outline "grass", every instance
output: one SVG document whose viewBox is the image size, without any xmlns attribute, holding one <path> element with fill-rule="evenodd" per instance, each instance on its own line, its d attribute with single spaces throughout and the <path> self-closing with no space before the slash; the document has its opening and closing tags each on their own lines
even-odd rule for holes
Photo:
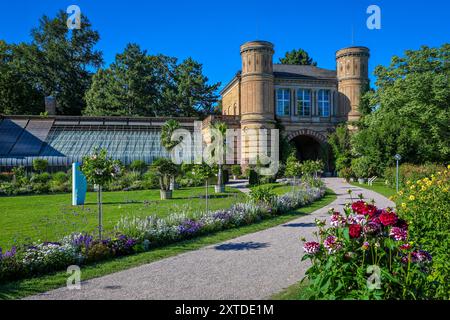
<svg viewBox="0 0 450 320">
<path fill-rule="evenodd" d="M 308 286 L 308 282 L 306 281 L 304 282 L 299 282 L 293 285 L 274 295 L 269 299 L 274 300 L 306 300 L 308 299 L 308 295 L 306 291 L 306 290 Z"/>
<path fill-rule="evenodd" d="M 388 198 L 395 195 L 396 194 L 396 190 L 386 185 L 385 185 L 383 181 L 378 180 L 374 182 L 372 186 L 370 186 L 366 184 L 360 184 L 356 182 L 349 183 L 355 186 L 363 188 L 377 192 Z"/>
<path fill-rule="evenodd" d="M 86 205 L 77 207 L 71 206 L 71 194 L 21 196 L 0 198 L 0 247 L 8 248 L 15 244 L 26 243 L 39 240 L 44 241 L 56 241 L 64 236 L 73 232 L 95 232 L 98 224 L 96 193 L 87 193 Z M 174 191 L 174 199 L 161 202 L 159 190 L 153 190 L 118 192 L 103 192 L 103 220 L 105 233 L 112 232 L 118 220 L 123 216 L 129 215 L 138 216 L 146 216 L 154 214 L 164 216 L 177 211 L 196 212 L 205 210 L 205 199 L 199 197 L 205 194 L 205 187 L 198 187 L 194 188 L 186 188 Z M 245 195 L 236 189 L 227 188 L 225 194 L 214 194 L 214 188 L 209 188 L 210 197 L 209 208 L 213 210 L 230 207 L 235 202 L 242 201 Z"/>
<path fill-rule="evenodd" d="M 309 214 L 323 207 L 328 205 L 336 199 L 336 195 L 331 190 L 327 190 L 326 196 L 309 205 L 279 216 L 250 225 L 223 231 L 193 239 L 173 244 L 144 253 L 120 258 L 88 266 L 82 267 L 82 281 L 102 276 L 141 265 L 153 262 L 158 260 L 201 248 L 210 245 L 218 243 L 244 235 L 267 229 L 290 221 L 304 215 Z M 54 274 L 0 285 L 0 299 L 18 299 L 27 296 L 51 290 L 65 285 L 67 278 L 66 272 L 59 272 Z"/>
</svg>

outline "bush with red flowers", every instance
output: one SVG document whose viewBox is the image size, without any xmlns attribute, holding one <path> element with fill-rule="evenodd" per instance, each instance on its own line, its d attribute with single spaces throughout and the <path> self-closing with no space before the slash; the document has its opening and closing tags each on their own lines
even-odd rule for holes
<svg viewBox="0 0 450 320">
<path fill-rule="evenodd" d="M 305 242 L 304 247 L 305 254 L 302 260 L 311 259 L 312 265 L 307 271 L 303 281 L 307 280 L 308 286 L 307 293 L 310 299 L 422 299 L 427 298 L 426 294 L 429 284 L 427 277 L 432 270 L 432 258 L 430 254 L 408 241 L 408 223 L 399 218 L 391 208 L 379 209 L 373 204 L 361 200 L 345 206 L 343 214 L 330 209 L 330 227 L 326 227 L 326 221 L 316 221 L 320 231 L 314 233 L 318 240 Z"/>
</svg>

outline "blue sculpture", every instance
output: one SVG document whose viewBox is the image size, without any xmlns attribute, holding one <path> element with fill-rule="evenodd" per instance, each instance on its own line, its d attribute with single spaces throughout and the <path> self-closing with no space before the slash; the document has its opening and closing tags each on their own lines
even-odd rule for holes
<svg viewBox="0 0 450 320">
<path fill-rule="evenodd" d="M 86 179 L 84 175 L 80 170 L 80 164 L 78 163 L 73 163 L 72 166 L 72 205 L 75 206 L 80 205 L 84 205 L 85 203 L 87 188 L 87 183 Z"/>
</svg>

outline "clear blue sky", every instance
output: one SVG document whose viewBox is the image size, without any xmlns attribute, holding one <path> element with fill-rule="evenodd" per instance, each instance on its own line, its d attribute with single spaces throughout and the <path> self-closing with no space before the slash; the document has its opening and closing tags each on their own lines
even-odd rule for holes
<svg viewBox="0 0 450 320">
<path fill-rule="evenodd" d="M 123 1 L 85 0 L 2 0 L 0 15 L 0 38 L 10 42 L 28 41 L 31 28 L 37 25 L 38 19 L 44 14 L 52 16 L 60 9 L 65 10 L 70 4 L 77 4 L 92 23 L 94 28 L 100 32 L 101 38 L 97 48 L 104 52 L 105 65 L 109 64 L 128 42 L 135 42 L 152 54 L 161 53 L 182 59 L 191 56 L 203 64 L 205 73 L 213 82 L 220 81 L 224 84 L 231 79 L 240 67 L 239 45 L 247 41 L 257 39 L 272 41 L 276 47 L 275 61 L 287 51 L 296 48 L 304 48 L 317 61 L 319 67 L 335 69 L 334 55 L 336 50 L 352 44 L 352 27 L 354 31 L 354 45 L 368 46 L 373 54 L 370 63 L 371 73 L 376 65 L 388 64 L 392 55 L 400 55 L 407 49 L 417 49 L 422 45 L 437 46 L 450 41 L 450 2 L 446 0 L 409 1 L 405 0 L 307 0 L 286 0 L 282 1 L 246 0 L 207 1 L 203 0 L 142 1 L 134 0 Z M 366 8 L 374 3 L 381 8 L 382 30 L 369 30 L 366 26 Z"/>
</svg>

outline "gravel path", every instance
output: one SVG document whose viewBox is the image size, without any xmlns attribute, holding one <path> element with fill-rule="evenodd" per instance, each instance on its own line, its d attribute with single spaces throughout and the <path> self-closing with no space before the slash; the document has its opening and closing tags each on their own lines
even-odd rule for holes
<svg viewBox="0 0 450 320">
<path fill-rule="evenodd" d="M 340 178 L 326 178 L 325 183 L 339 196 L 332 204 L 313 213 L 282 225 L 221 243 L 138 267 L 83 282 L 81 290 L 70 290 L 62 288 L 28 298 L 31 299 L 189 299 L 266 299 L 300 280 L 308 266 L 307 262 L 299 262 L 302 255 L 300 237 L 312 239 L 312 233 L 315 228 L 314 219 L 328 217 L 327 211 L 330 207 L 341 209 L 344 204 L 350 201 L 347 190 L 352 189 L 355 194 L 363 193 L 366 199 L 374 199 L 379 207 L 393 206 L 394 204 L 384 197 L 374 192 L 349 185 Z"/>
</svg>

